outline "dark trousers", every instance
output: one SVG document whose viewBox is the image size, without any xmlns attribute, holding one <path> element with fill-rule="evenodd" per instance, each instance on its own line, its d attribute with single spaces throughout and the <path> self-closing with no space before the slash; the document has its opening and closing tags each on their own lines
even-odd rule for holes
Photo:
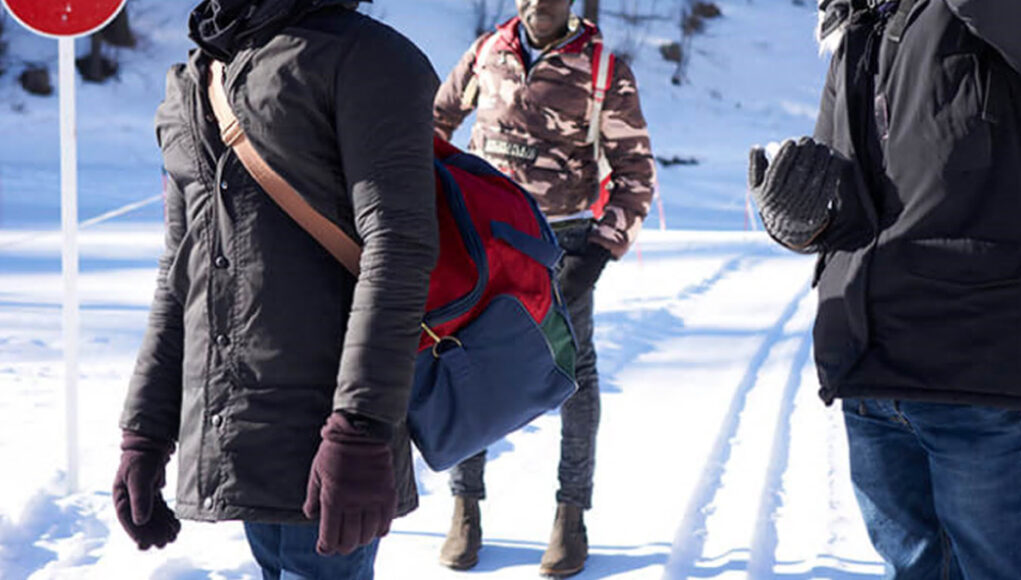
<svg viewBox="0 0 1021 580">
<path fill-rule="evenodd" d="M 599 384 L 596 366 L 596 354 L 593 342 L 593 288 L 589 288 L 579 295 L 564 295 L 578 346 L 576 369 L 578 391 L 564 403 L 560 410 L 562 424 L 561 435 L 561 452 L 558 473 L 560 487 L 556 495 L 557 502 L 568 503 L 587 509 L 591 507 L 595 462 L 595 446 L 600 414 Z M 450 469 L 450 487 L 453 494 L 481 499 L 485 497 L 484 470 L 486 453 L 483 451 Z M 579 253 L 584 249 L 590 225 L 557 230 L 558 241 L 566 253 Z"/>
</svg>

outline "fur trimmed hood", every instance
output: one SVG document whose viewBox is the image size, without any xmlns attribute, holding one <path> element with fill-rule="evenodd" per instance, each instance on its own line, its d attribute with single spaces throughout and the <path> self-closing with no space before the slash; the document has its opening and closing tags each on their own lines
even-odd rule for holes
<svg viewBox="0 0 1021 580">
<path fill-rule="evenodd" d="M 816 30 L 816 36 L 821 54 L 834 53 L 842 42 L 847 23 L 851 12 L 851 0 L 818 0 L 818 22 Z"/>
<path fill-rule="evenodd" d="M 354 9 L 361 0 L 203 0 L 194 8 L 189 17 L 189 37 L 210 57 L 227 62 L 231 60 L 236 52 L 245 45 L 262 44 L 286 26 L 311 11 L 329 5 L 338 5 L 350 9 Z"/>
</svg>

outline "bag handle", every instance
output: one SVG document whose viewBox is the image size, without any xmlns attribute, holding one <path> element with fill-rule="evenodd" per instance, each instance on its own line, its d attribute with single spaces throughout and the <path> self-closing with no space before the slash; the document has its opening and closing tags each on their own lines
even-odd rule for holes
<svg viewBox="0 0 1021 580">
<path fill-rule="evenodd" d="M 211 64 L 208 88 L 208 96 L 220 130 L 220 135 L 225 145 L 232 149 L 251 176 L 278 205 L 352 274 L 357 278 L 360 271 L 361 247 L 337 225 L 318 212 L 257 153 L 241 127 L 227 100 L 223 83 L 224 64 L 215 59 Z"/>
</svg>

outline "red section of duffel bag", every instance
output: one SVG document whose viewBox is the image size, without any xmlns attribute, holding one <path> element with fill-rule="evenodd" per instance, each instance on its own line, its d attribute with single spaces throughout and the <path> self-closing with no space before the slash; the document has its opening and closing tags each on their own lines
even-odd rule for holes
<svg viewBox="0 0 1021 580">
<path fill-rule="evenodd" d="M 552 274 L 549 269 L 493 235 L 491 224 L 494 220 L 506 223 L 518 230 L 536 238 L 543 237 L 535 207 L 524 191 L 500 173 L 479 174 L 445 162 L 448 157 L 463 154 L 455 147 L 437 138 L 435 146 L 436 156 L 454 178 L 485 251 L 488 277 L 480 299 L 456 318 L 429 327 L 440 337 L 454 334 L 483 310 L 496 295 L 508 294 L 517 298 L 540 326 L 552 305 Z M 470 293 L 478 280 L 477 264 L 471 259 L 452 211 L 443 180 L 437 177 L 437 197 L 440 244 L 439 258 L 431 277 L 426 309 L 428 323 L 430 314 Z M 423 333 L 419 349 L 430 348 L 435 342 L 427 333 Z"/>
</svg>

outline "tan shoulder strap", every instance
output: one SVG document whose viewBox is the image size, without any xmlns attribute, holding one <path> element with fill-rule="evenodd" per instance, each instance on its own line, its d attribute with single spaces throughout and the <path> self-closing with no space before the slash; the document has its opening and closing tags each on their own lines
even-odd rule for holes
<svg viewBox="0 0 1021 580">
<path fill-rule="evenodd" d="M 208 96 L 220 129 L 221 138 L 226 145 L 231 147 L 251 176 L 282 209 L 327 250 L 348 270 L 357 277 L 359 273 L 361 249 L 357 243 L 335 224 L 320 214 L 257 153 L 243 131 L 227 100 L 223 84 L 223 62 L 212 61 L 208 86 Z"/>
<path fill-rule="evenodd" d="M 595 42 L 593 57 L 592 86 L 593 104 L 589 127 L 588 142 L 593 144 L 594 152 L 594 157 L 598 160 L 601 154 L 600 149 L 600 142 L 601 120 L 605 97 L 611 82 L 612 53 L 606 49 L 602 41 Z"/>
<path fill-rule="evenodd" d="M 498 39 L 499 31 L 493 33 L 479 43 L 476 54 L 476 58 L 472 65 L 471 71 L 471 75 L 462 94 L 462 108 L 466 110 L 470 110 L 474 108 L 481 90 L 479 76 L 482 66 L 487 59 Z"/>
<path fill-rule="evenodd" d="M 490 34 L 490 36 L 486 38 L 480 46 L 473 67 L 476 74 L 487 61 L 489 56 L 498 40 L 501 32 L 497 31 Z"/>
<path fill-rule="evenodd" d="M 593 145 L 593 155 L 598 167 L 598 176 L 595 199 L 601 199 L 603 186 L 612 173 L 612 169 L 601 147 L 601 121 L 605 98 L 612 80 L 613 55 L 600 40 L 595 43 L 593 56 L 592 87 L 593 102 L 587 141 Z"/>
</svg>

